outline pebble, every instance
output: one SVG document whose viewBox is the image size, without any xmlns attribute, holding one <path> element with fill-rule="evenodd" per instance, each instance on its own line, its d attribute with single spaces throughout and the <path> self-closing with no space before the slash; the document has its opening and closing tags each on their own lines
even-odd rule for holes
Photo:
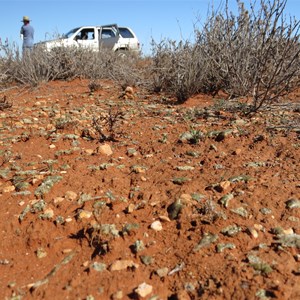
<svg viewBox="0 0 300 300">
<path fill-rule="evenodd" d="M 154 230 L 155 231 L 161 231 L 163 228 L 161 222 L 157 220 L 158 221 L 154 221 L 150 226 L 150 228 Z"/>
<path fill-rule="evenodd" d="M 109 156 L 113 154 L 113 152 L 110 146 L 111 145 L 106 144 L 102 144 L 104 145 L 99 146 L 98 150 L 101 154 Z"/>
<path fill-rule="evenodd" d="M 118 291 L 114 293 L 111 297 L 113 300 L 122 299 L 123 299 L 123 295 L 124 297 L 123 292 L 122 290 L 118 290 Z"/>
<path fill-rule="evenodd" d="M 81 210 L 79 214 L 78 215 L 79 219 L 89 219 L 93 214 L 92 212 L 84 210 Z"/>
<path fill-rule="evenodd" d="M 166 277 L 168 275 L 169 271 L 170 270 L 166 267 L 162 268 L 156 270 L 156 274 L 161 278 Z"/>
<path fill-rule="evenodd" d="M 63 202 L 65 198 L 61 197 L 57 197 L 53 199 L 54 204 L 57 204 Z"/>
<path fill-rule="evenodd" d="M 124 270 L 128 268 L 133 268 L 137 269 L 139 266 L 139 265 L 135 263 L 131 260 L 118 260 L 114 262 L 113 262 L 110 267 L 110 271 L 117 271 Z"/>
<path fill-rule="evenodd" d="M 250 235 L 254 238 L 256 238 L 254 239 L 258 238 L 258 232 L 252 227 L 248 227 L 247 230 Z"/>
<path fill-rule="evenodd" d="M 76 195 L 78 194 L 72 191 L 68 191 L 64 194 L 66 195 L 64 196 L 66 200 L 73 201 L 75 201 L 76 200 L 78 195 Z"/>
<path fill-rule="evenodd" d="M 11 185 L 12 186 L 7 186 L 2 189 L 3 193 L 7 193 L 15 191 L 15 186 Z"/>
<path fill-rule="evenodd" d="M 140 297 L 144 298 L 145 297 L 152 293 L 153 289 L 154 288 L 150 285 L 144 282 L 145 283 L 142 283 L 134 290 L 136 294 Z"/>
<path fill-rule="evenodd" d="M 158 217 L 160 218 L 159 219 L 164 222 L 171 222 L 170 218 L 167 216 L 162 215 Z"/>
</svg>

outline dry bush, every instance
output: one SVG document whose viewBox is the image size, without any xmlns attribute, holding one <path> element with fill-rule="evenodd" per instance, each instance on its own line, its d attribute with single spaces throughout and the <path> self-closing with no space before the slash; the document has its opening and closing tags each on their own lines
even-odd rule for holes
<svg viewBox="0 0 300 300">
<path fill-rule="evenodd" d="M 14 82 L 27 85 L 36 86 L 41 82 L 45 82 L 53 80 L 69 80 L 78 77 L 94 80 L 103 79 L 113 79 L 122 84 L 129 84 L 133 85 L 138 84 L 140 79 L 136 64 L 139 57 L 129 53 L 125 54 L 115 53 L 110 50 L 103 50 L 96 52 L 86 48 L 70 47 L 60 47 L 54 48 L 50 51 L 45 51 L 42 47 L 37 47 L 30 53 L 21 54 L 18 48 L 9 46 L 4 48 L 2 44 L 0 50 L 4 50 L 3 56 L 0 61 L 0 79 L 6 82 Z"/>
<path fill-rule="evenodd" d="M 212 13 L 202 31 L 198 30 L 197 35 L 197 43 L 201 45 L 203 58 L 208 62 L 210 71 L 207 86 L 215 88 L 215 92 L 221 89 L 229 93 L 232 97 L 247 96 L 252 98 L 252 104 L 251 111 L 256 111 L 263 106 L 269 104 L 299 86 L 299 55 L 300 51 L 299 44 L 299 22 L 292 18 L 287 21 L 284 15 L 286 0 L 261 0 L 258 8 L 251 0 L 250 5 L 250 11 L 246 9 L 242 1 L 237 0 L 238 10 L 237 16 L 228 10 L 228 1 L 226 1 L 225 13 Z"/>
<path fill-rule="evenodd" d="M 96 132 L 97 132 L 99 137 L 98 139 L 100 142 L 107 141 L 117 141 L 117 140 L 123 132 L 122 133 L 121 126 L 121 121 L 122 121 L 125 114 L 125 112 L 121 110 L 121 107 L 117 105 L 118 106 L 109 106 L 107 113 L 103 113 L 98 116 L 93 117 L 92 124 L 92 126 Z"/>
<path fill-rule="evenodd" d="M 171 40 L 165 40 L 157 44 L 152 40 L 153 56 L 153 63 L 151 69 L 151 73 L 153 77 L 153 85 L 152 87 L 155 92 L 163 91 L 170 92 L 176 96 L 179 102 L 184 102 L 192 95 L 198 92 L 202 80 L 205 73 L 205 63 L 199 55 L 198 46 L 196 45 L 192 45 L 187 42 L 181 42 L 177 43 Z"/>
<path fill-rule="evenodd" d="M 159 44 L 154 44 L 153 55 L 153 81 L 156 88 L 174 93 L 180 101 L 185 101 L 190 95 L 200 92 L 216 94 L 220 90 L 227 92 L 232 98 L 242 96 L 252 99 L 249 111 L 254 112 L 264 106 L 274 102 L 280 97 L 292 91 L 299 86 L 300 70 L 300 63 L 299 22 L 293 18 L 286 19 L 284 12 L 287 0 L 260 0 L 259 4 L 255 1 L 250 1 L 248 11 L 242 1 L 236 0 L 238 8 L 238 14 L 236 15 L 228 9 L 228 0 L 226 0 L 224 11 L 212 11 L 201 29 L 195 29 L 195 44 L 182 43 L 176 44 L 164 41 Z"/>
</svg>

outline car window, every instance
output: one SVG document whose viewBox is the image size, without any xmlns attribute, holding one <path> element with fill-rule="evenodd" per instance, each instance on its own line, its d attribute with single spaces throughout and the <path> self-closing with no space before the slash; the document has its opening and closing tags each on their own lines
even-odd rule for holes
<svg viewBox="0 0 300 300">
<path fill-rule="evenodd" d="M 133 34 L 131 32 L 128 28 L 123 27 L 119 27 L 119 31 L 120 35 L 124 38 L 134 38 Z"/>
<path fill-rule="evenodd" d="M 63 35 L 64 38 L 68 38 L 72 36 L 79 28 L 78 26 L 77 28 L 75 28 L 69 31 L 68 33 L 64 34 Z"/>
<path fill-rule="evenodd" d="M 115 37 L 115 34 L 113 30 L 111 29 L 109 29 L 103 28 L 101 34 L 101 38 L 103 39 Z"/>
<path fill-rule="evenodd" d="M 95 28 L 85 28 L 83 29 L 77 33 L 77 34 L 75 38 L 75 40 L 93 40 L 95 38 L 94 29 Z"/>
</svg>

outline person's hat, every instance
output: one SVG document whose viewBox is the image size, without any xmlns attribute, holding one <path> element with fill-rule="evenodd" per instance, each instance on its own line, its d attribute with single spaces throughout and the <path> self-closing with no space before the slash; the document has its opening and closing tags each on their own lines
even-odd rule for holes
<svg viewBox="0 0 300 300">
<path fill-rule="evenodd" d="M 24 16 L 22 21 L 20 22 L 26 22 L 24 21 L 29 22 L 30 20 L 30 18 L 28 16 Z"/>
</svg>

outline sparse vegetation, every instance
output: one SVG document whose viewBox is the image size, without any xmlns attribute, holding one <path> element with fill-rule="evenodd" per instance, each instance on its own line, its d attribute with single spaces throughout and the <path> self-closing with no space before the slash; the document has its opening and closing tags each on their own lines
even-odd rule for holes
<svg viewBox="0 0 300 300">
<path fill-rule="evenodd" d="M 130 86 L 142 86 L 153 92 L 162 92 L 176 97 L 179 103 L 185 102 L 191 96 L 198 93 L 205 93 L 216 95 L 221 91 L 227 95 L 224 101 L 235 98 L 243 98 L 247 104 L 236 106 L 235 110 L 248 114 L 253 113 L 270 104 L 274 104 L 279 98 L 289 93 L 299 86 L 300 80 L 300 64 L 299 21 L 292 17 L 286 17 L 285 10 L 287 0 L 269 0 L 251 1 L 247 6 L 241 0 L 236 0 L 237 10 L 236 14 L 229 10 L 229 2 L 226 0 L 222 8 L 210 11 L 202 27 L 194 29 L 194 42 L 186 41 L 175 42 L 167 38 L 159 42 L 152 41 L 152 56 L 146 59 L 129 53 L 125 55 L 105 50 L 96 53 L 87 49 L 77 48 L 55 48 L 48 53 L 37 47 L 30 55 L 23 57 L 15 45 L 1 44 L 0 77 L 1 87 L 13 82 L 18 84 L 35 86 L 42 82 L 54 80 L 69 80 L 75 78 L 84 78 L 92 80 L 89 86 L 90 92 L 97 91 L 97 79 L 112 79 L 123 87 Z"/>
</svg>

